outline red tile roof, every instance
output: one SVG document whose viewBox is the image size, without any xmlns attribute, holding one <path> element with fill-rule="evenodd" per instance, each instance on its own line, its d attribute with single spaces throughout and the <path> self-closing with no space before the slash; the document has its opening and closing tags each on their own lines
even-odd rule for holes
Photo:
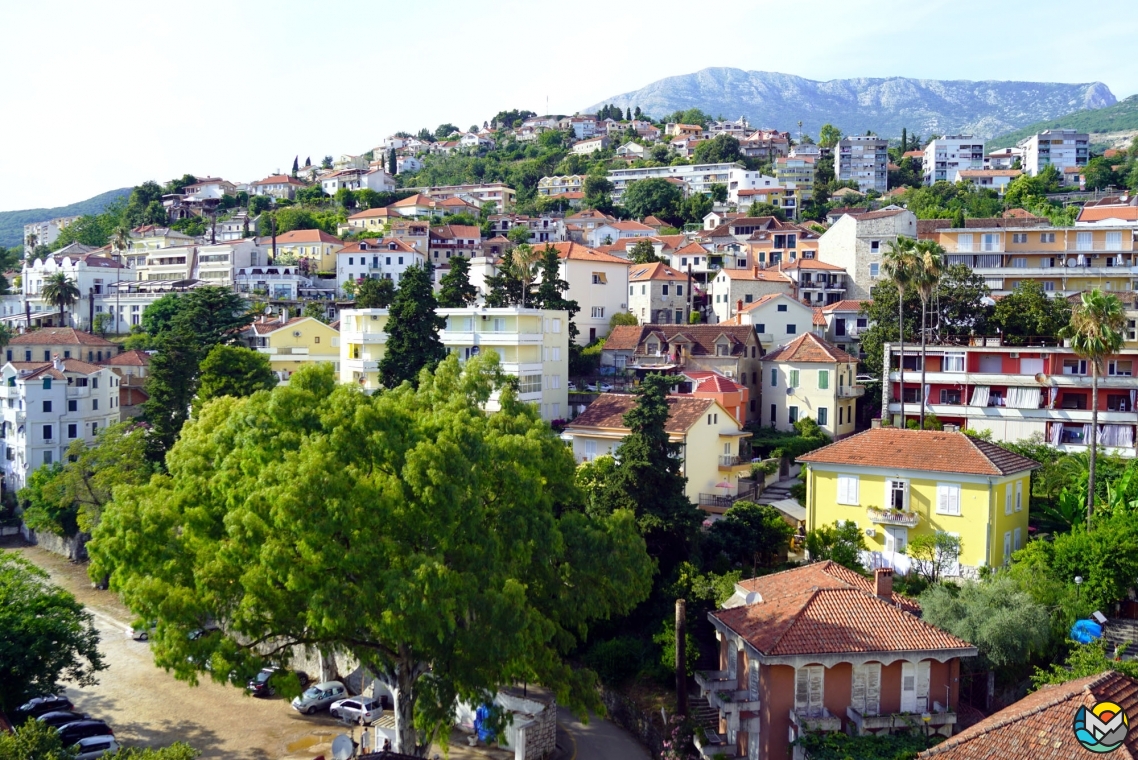
<svg viewBox="0 0 1138 760">
<path fill-rule="evenodd" d="M 844 267 L 834 265 L 815 259 L 797 258 L 795 261 L 782 264 L 781 269 L 786 270 L 806 269 L 832 271 L 845 271 Z"/>
<path fill-rule="evenodd" d="M 783 656 L 877 652 L 950 651 L 959 656 L 974 656 L 977 651 L 966 642 L 923 621 L 913 613 L 919 610 L 915 603 L 894 593 L 888 602 L 875 595 L 871 581 L 828 560 L 738 583 L 738 588 L 747 595 L 746 601 L 733 596 L 740 604 L 715 611 L 711 615 L 740 636 L 765 656 Z"/>
<path fill-rule="evenodd" d="M 837 311 L 860 311 L 863 304 L 867 305 L 873 302 L 867 299 L 865 300 L 845 299 L 822 307 L 823 311 L 827 313 Z"/>
<path fill-rule="evenodd" d="M 655 262 L 650 264 L 632 265 L 630 269 L 629 281 L 665 280 L 669 281 L 686 280 L 687 275 L 661 262 Z"/>
<path fill-rule="evenodd" d="M 745 389 L 745 387 L 716 372 L 706 371 L 685 371 L 683 375 L 692 380 L 695 392 L 723 393 L 734 393 Z"/>
<path fill-rule="evenodd" d="M 582 260 L 603 263 L 617 263 L 629 265 L 629 260 L 595 250 L 574 242 L 558 242 L 556 243 L 548 243 L 540 249 L 545 251 L 545 247 L 550 246 L 556 249 L 560 259 Z"/>
<path fill-rule="evenodd" d="M 817 363 L 843 363 L 858 362 L 856 358 L 813 333 L 804 333 L 784 347 L 777 348 L 762 357 L 763 361 L 775 361 Z M 819 324 L 815 318 L 814 324 Z M 822 325 L 826 324 L 823 318 Z"/>
<path fill-rule="evenodd" d="M 798 457 L 799 462 L 877 467 L 908 470 L 1001 476 L 1037 469 L 1040 464 L 992 443 L 957 432 L 903 430 L 894 428 L 873 428 Z"/>
<path fill-rule="evenodd" d="M 650 324 L 636 326 L 618 326 L 613 329 L 606 340 L 604 350 L 635 350 L 636 354 L 643 355 L 647 352 L 645 346 L 650 335 L 667 344 L 685 344 L 691 346 L 688 350 L 692 356 L 716 356 L 715 343 L 720 336 L 726 336 L 730 350 L 729 357 L 738 357 L 746 352 L 746 344 L 751 338 L 757 341 L 754 325 L 707 324 L 689 325 L 663 324 Z"/>
<path fill-rule="evenodd" d="M 130 366 L 147 367 L 150 363 L 150 355 L 143 351 L 138 349 L 123 352 L 105 361 L 104 364 L 111 366 Z"/>
<path fill-rule="evenodd" d="M 1132 721 L 1138 713 L 1138 681 L 1113 671 L 1044 687 L 932 748 L 919 754 L 918 758 L 937 758 L 941 760 L 1008 760 L 1012 758 L 1029 758 L 1033 760 L 1089 760 L 1108 756 L 1086 750 L 1075 738 L 1071 725 L 1080 706 L 1089 709 L 1099 702 L 1106 701 L 1119 705 Z M 1108 757 L 1132 760 L 1138 757 L 1138 732 L 1132 724 L 1123 745 Z"/>
<path fill-rule="evenodd" d="M 84 345 L 98 347 L 117 347 L 117 344 L 98 336 L 71 328 L 51 327 L 53 328 L 42 328 L 21 334 L 9 341 L 9 345 Z"/>
<path fill-rule="evenodd" d="M 320 243 L 329 243 L 339 245 L 344 245 L 341 240 L 321 230 L 315 229 L 309 229 L 307 230 L 294 230 L 281 234 L 277 235 L 277 244 L 297 244 Z"/>
<path fill-rule="evenodd" d="M 643 328 L 639 325 L 619 325 L 612 328 L 606 340 L 604 347 L 605 350 L 626 350 L 631 351 L 637 348 Z"/>
<path fill-rule="evenodd" d="M 628 429 L 622 418 L 636 405 L 638 396 L 631 394 L 606 393 L 601 395 L 587 407 L 584 412 L 567 425 L 567 429 L 589 428 Z M 695 397 L 688 395 L 668 395 L 667 400 L 670 412 L 665 427 L 667 432 L 673 434 L 683 434 L 702 418 L 705 412 L 715 403 L 712 399 Z"/>
<path fill-rule="evenodd" d="M 1126 205 L 1106 206 L 1088 207 L 1081 209 L 1077 221 L 1084 222 L 1102 221 L 1109 219 L 1118 219 L 1122 221 L 1138 221 L 1138 207 Z"/>
</svg>

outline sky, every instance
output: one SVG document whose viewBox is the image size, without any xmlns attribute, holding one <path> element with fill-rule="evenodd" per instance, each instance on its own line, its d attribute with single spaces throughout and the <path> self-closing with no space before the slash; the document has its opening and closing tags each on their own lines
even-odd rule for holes
<svg viewBox="0 0 1138 760">
<path fill-rule="evenodd" d="M 1138 92 L 1138 59 L 1129 54 L 1138 25 L 1131 0 L 1103 0 L 1086 6 L 1050 0 L 856 2 L 820 0 L 694 4 L 687 0 L 469 3 L 446 0 L 403 2 L 252 0 L 189 6 L 167 2 L 2 0 L 0 28 L 10 30 L 0 48 L 0 211 L 66 205 L 111 189 L 190 174 L 250 182 L 291 167 L 292 159 L 368 151 L 393 132 L 452 123 L 465 130 L 511 108 L 567 114 L 657 80 L 714 66 L 782 72 L 814 79 L 897 76 L 924 78 L 1105 82 L 1119 99 Z M 1094 14 L 1085 20 L 1076 15 L 1084 6 Z"/>
</svg>

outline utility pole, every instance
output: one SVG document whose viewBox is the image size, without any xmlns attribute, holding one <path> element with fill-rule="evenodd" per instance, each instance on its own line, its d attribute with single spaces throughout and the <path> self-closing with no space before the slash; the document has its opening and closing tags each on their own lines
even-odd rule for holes
<svg viewBox="0 0 1138 760">
<path fill-rule="evenodd" d="M 693 278 L 692 273 L 692 266 L 689 262 L 687 269 L 687 307 L 685 316 L 686 324 L 691 324 L 691 317 L 693 300 L 692 287 Z"/>
<path fill-rule="evenodd" d="M 677 599 L 675 609 L 675 666 L 676 688 L 676 714 L 687 716 L 688 712 L 687 680 L 686 671 L 686 601 L 682 599 Z"/>
</svg>

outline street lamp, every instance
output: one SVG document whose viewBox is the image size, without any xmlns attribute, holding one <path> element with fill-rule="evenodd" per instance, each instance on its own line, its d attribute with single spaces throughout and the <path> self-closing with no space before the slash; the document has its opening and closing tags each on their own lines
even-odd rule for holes
<svg viewBox="0 0 1138 760">
<path fill-rule="evenodd" d="M 1076 590 L 1077 600 L 1079 597 L 1080 589 L 1081 583 L 1082 585 L 1084 579 L 1081 575 L 1077 575 L 1074 579 L 1076 586 Z"/>
</svg>

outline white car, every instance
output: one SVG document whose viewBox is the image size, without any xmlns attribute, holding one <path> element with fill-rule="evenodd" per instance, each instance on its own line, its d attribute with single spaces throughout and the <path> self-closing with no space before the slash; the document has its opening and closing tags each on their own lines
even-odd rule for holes
<svg viewBox="0 0 1138 760">
<path fill-rule="evenodd" d="M 612 385 L 604 382 L 600 382 L 595 384 L 588 384 L 585 389 L 592 392 L 603 392 L 605 393 L 610 392 L 614 389 Z"/>
<path fill-rule="evenodd" d="M 156 623 L 152 621 L 148 623 L 138 623 L 137 626 L 131 626 L 126 629 L 126 635 L 130 638 L 136 641 L 147 641 L 154 633 L 156 629 Z"/>
<path fill-rule="evenodd" d="M 365 723 L 370 724 L 379 718 L 384 711 L 378 700 L 363 696 L 340 700 L 331 705 L 329 711 L 332 717 L 339 718 L 349 723 L 358 724 L 362 715 Z"/>
<path fill-rule="evenodd" d="M 78 753 L 75 760 L 94 760 L 103 756 L 113 754 L 118 751 L 120 747 L 115 740 L 115 736 L 92 736 L 80 739 L 77 743 Z"/>
<path fill-rule="evenodd" d="M 337 681 L 329 681 L 312 685 L 300 695 L 292 700 L 292 707 L 303 714 L 311 715 L 317 711 L 345 699 L 348 694 L 343 684 Z"/>
</svg>

